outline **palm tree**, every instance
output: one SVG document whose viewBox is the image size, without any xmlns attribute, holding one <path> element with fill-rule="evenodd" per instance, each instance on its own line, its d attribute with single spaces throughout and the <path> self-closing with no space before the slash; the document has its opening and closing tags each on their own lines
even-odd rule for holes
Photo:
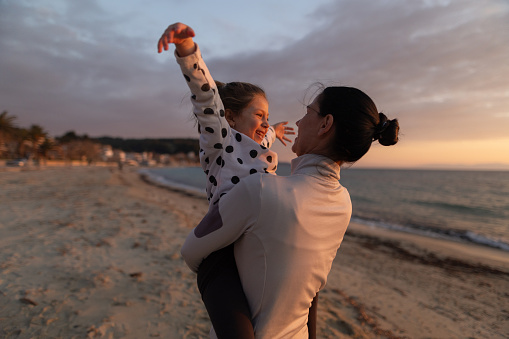
<svg viewBox="0 0 509 339">
<path fill-rule="evenodd" d="M 47 137 L 48 133 L 44 131 L 44 130 L 41 126 L 37 125 L 32 125 L 28 131 L 28 135 L 27 133 L 28 140 L 31 144 L 32 152 L 31 152 L 34 157 L 35 155 L 35 159 L 38 160 L 39 158 L 39 153 L 38 151 L 39 147 L 44 141 Z"/>
<path fill-rule="evenodd" d="M 16 116 L 9 116 L 8 112 L 5 111 L 0 114 L 0 156 L 7 151 L 6 142 L 10 141 L 13 137 L 16 131 L 16 127 L 13 120 L 16 120 Z"/>
<path fill-rule="evenodd" d="M 43 142 L 39 145 L 38 151 L 39 153 L 42 157 L 45 164 L 48 157 L 48 153 L 53 149 L 55 145 L 52 139 L 46 137 Z"/>
</svg>

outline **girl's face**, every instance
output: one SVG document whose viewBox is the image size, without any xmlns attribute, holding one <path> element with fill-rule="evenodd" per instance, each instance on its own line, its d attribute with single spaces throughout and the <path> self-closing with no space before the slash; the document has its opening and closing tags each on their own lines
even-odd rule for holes
<svg viewBox="0 0 509 339">
<path fill-rule="evenodd" d="M 261 143 L 269 127 L 268 118 L 269 114 L 268 109 L 268 102 L 264 96 L 256 94 L 251 102 L 237 117 L 233 118 L 229 121 L 232 128 L 244 134 L 258 143 Z"/>
<path fill-rule="evenodd" d="M 311 104 L 306 107 L 306 115 L 296 122 L 297 128 L 297 135 L 292 146 L 292 151 L 298 156 L 309 153 L 312 153 L 316 146 L 316 138 L 322 122 L 324 118 L 319 113 L 319 95 Z"/>
</svg>

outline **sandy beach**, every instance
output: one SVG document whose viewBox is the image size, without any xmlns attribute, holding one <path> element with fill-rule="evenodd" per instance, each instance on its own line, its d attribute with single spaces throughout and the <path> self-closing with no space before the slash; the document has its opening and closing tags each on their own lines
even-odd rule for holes
<svg viewBox="0 0 509 339">
<path fill-rule="evenodd" d="M 121 171 L 115 167 L 64 166 L 21 169 L 0 168 L 0 338 L 207 338 L 210 325 L 195 284 L 195 274 L 188 269 L 180 255 L 180 248 L 187 234 L 201 219 L 207 209 L 207 201 L 199 196 L 150 184 L 139 175 L 136 168 L 126 167 Z M 335 261 L 326 287 L 320 294 L 318 317 L 318 338 L 509 338 L 509 253 L 475 246 L 448 242 L 351 224 Z"/>
</svg>

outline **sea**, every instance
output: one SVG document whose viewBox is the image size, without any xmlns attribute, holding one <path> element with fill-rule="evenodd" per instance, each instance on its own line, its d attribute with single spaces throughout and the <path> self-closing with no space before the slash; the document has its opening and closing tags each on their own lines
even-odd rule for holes
<svg viewBox="0 0 509 339">
<path fill-rule="evenodd" d="M 352 221 L 362 224 L 459 242 L 476 244 L 509 251 L 509 171 L 470 171 L 436 170 L 370 169 L 347 168 L 341 170 L 341 184 L 349 190 L 353 207 Z M 200 167 L 174 167 L 172 168 L 148 168 L 140 170 L 154 181 L 167 186 L 190 190 L 203 194 L 207 178 Z M 290 163 L 280 163 L 276 174 L 285 176 L 290 174 Z"/>
</svg>

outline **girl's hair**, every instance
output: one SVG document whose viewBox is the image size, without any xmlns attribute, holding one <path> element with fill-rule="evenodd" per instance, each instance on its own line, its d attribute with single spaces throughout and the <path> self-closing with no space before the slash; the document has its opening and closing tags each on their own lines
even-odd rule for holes
<svg viewBox="0 0 509 339">
<path fill-rule="evenodd" d="M 249 105 L 256 95 L 262 95 L 266 100 L 266 95 L 263 89 L 256 85 L 242 82 L 237 82 L 223 83 L 219 81 L 215 81 L 217 89 L 225 110 L 228 109 L 232 112 L 234 118 L 238 117 L 245 108 Z M 201 127 L 196 118 L 198 133 L 201 133 Z"/>
<path fill-rule="evenodd" d="M 215 81 L 221 99 L 223 103 L 225 109 L 229 109 L 233 114 L 235 118 L 249 105 L 256 95 L 260 95 L 266 98 L 266 95 L 263 89 L 256 85 L 248 83 L 240 82 L 236 82 L 224 83 L 217 81 Z"/>
<path fill-rule="evenodd" d="M 370 97 L 360 90 L 355 88 L 342 86 L 340 87 L 327 87 L 318 96 L 320 115 L 325 116 L 330 113 L 333 117 L 335 129 L 335 141 L 331 148 L 331 152 L 334 160 L 348 163 L 352 163 L 358 160 L 367 153 L 373 141 L 378 140 L 378 142 L 384 146 L 388 146 L 396 144 L 398 140 L 399 126 L 397 119 L 389 120 L 385 114 L 379 113 L 374 103 Z"/>
</svg>

